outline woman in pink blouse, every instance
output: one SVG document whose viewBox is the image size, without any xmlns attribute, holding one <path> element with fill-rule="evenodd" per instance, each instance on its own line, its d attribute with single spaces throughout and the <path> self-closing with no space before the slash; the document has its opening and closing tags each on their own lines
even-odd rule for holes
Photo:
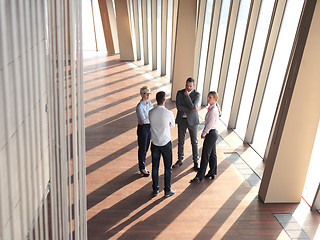
<svg viewBox="0 0 320 240">
<path fill-rule="evenodd" d="M 216 146 L 216 142 L 218 138 L 218 134 L 216 128 L 217 128 L 220 111 L 219 106 L 217 102 L 218 98 L 218 94 L 214 91 L 208 93 L 207 101 L 209 105 L 207 113 L 205 117 L 205 126 L 201 134 L 201 138 L 204 138 L 203 148 L 201 158 L 200 168 L 197 173 L 196 177 L 190 181 L 190 183 L 201 182 L 204 177 L 208 178 L 212 180 L 214 179 L 217 172 L 217 163 Z M 206 176 L 205 174 L 208 163 L 210 169 Z"/>
</svg>

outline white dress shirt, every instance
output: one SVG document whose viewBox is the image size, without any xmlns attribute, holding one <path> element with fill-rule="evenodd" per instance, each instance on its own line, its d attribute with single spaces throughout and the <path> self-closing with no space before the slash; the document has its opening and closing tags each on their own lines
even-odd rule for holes
<svg viewBox="0 0 320 240">
<path fill-rule="evenodd" d="M 205 126 L 202 132 L 201 136 L 204 136 L 209 133 L 210 130 L 215 129 L 217 128 L 219 116 L 219 112 L 217 107 L 216 104 L 214 104 L 208 107 L 208 112 L 206 113 L 205 120 Z"/>
<path fill-rule="evenodd" d="M 151 140 L 154 145 L 159 146 L 163 146 L 167 144 L 171 139 L 170 128 L 173 128 L 175 125 L 175 121 L 173 113 L 167 109 L 163 106 L 158 106 L 149 111 L 149 118 L 151 126 Z"/>
</svg>

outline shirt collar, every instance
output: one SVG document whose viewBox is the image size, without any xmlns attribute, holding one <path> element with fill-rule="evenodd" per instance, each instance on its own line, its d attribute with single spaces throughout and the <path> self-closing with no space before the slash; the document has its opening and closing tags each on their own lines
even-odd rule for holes
<svg viewBox="0 0 320 240">
<path fill-rule="evenodd" d="M 209 108 L 211 109 L 215 108 L 216 104 L 212 104 L 214 105 L 209 105 L 208 109 Z"/>
<path fill-rule="evenodd" d="M 141 98 L 140 102 L 143 104 L 147 105 L 149 100 L 146 101 L 148 102 L 144 102 Z"/>
</svg>

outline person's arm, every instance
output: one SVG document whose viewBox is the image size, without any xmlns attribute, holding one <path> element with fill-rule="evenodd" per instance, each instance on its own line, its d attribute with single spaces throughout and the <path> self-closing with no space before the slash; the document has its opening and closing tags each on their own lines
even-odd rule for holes
<svg viewBox="0 0 320 240">
<path fill-rule="evenodd" d="M 172 112 L 168 110 L 170 115 L 169 116 L 169 124 L 170 128 L 174 128 L 175 126 L 175 121 L 174 116 Z"/>
<path fill-rule="evenodd" d="M 208 134 L 211 129 L 213 129 L 214 124 L 217 118 L 218 118 L 217 113 L 217 112 L 213 110 L 215 109 L 210 109 L 206 116 L 205 122 L 205 126 L 201 134 L 201 138 L 203 138 Z"/>
<path fill-rule="evenodd" d="M 136 109 L 136 112 L 138 120 L 138 124 L 140 125 L 145 124 L 147 123 L 147 119 L 148 119 L 145 115 L 143 110 L 141 106 L 142 105 L 138 105 Z"/>
<path fill-rule="evenodd" d="M 196 95 L 193 101 L 192 100 L 189 95 L 184 97 L 186 98 L 186 101 L 190 110 L 193 111 L 197 111 L 198 109 L 198 108 L 200 101 L 200 93 L 197 92 L 195 93 Z"/>
<path fill-rule="evenodd" d="M 190 110 L 193 110 L 188 107 L 184 105 L 182 105 L 183 102 L 186 97 L 183 93 L 184 92 L 178 91 L 176 97 L 176 106 L 177 110 L 183 112 L 187 112 L 185 113 L 192 111 Z"/>
</svg>

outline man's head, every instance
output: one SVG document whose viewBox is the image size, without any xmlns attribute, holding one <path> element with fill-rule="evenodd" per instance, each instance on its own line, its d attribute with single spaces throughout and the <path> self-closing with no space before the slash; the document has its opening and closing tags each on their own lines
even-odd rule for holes
<svg viewBox="0 0 320 240">
<path fill-rule="evenodd" d="M 189 92 L 194 88 L 195 80 L 193 78 L 189 77 L 186 81 L 185 89 Z"/>
<path fill-rule="evenodd" d="M 165 101 L 165 92 L 163 91 L 159 91 L 156 95 L 156 100 L 158 105 L 163 105 Z"/>
</svg>

